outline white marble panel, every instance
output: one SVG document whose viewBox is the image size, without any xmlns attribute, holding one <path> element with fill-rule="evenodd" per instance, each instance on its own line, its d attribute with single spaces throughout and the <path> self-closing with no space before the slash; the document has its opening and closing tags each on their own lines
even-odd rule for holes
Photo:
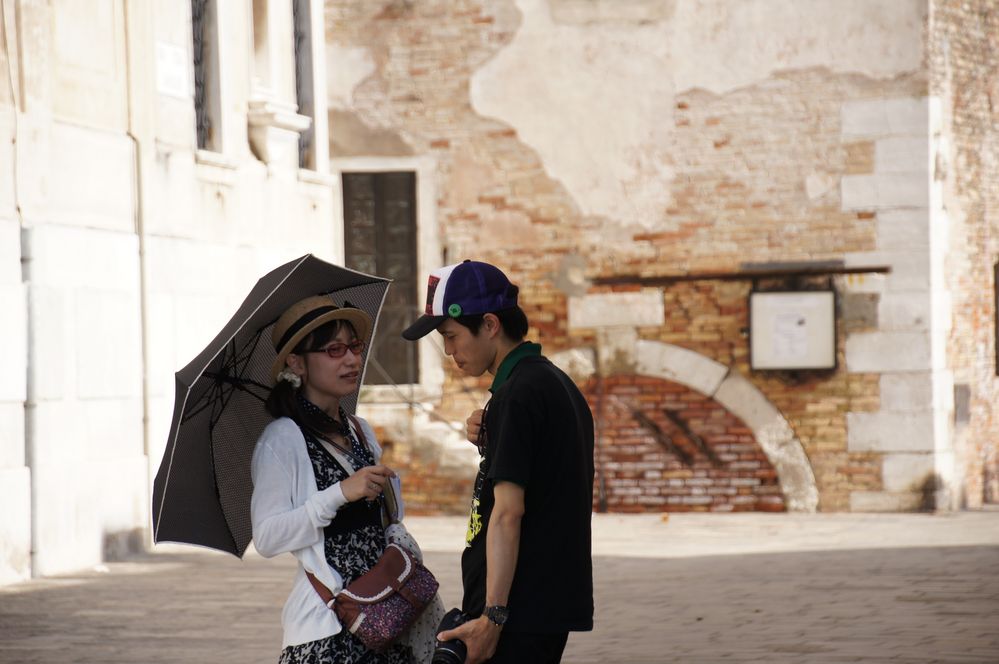
<svg viewBox="0 0 999 664">
<path fill-rule="evenodd" d="M 626 326 L 624 327 L 657 326 L 663 325 L 665 321 L 664 305 L 661 290 L 647 290 L 639 292 L 613 293 L 594 294 L 569 298 L 569 329 Z"/>
<path fill-rule="evenodd" d="M 3 518 L 0 518 L 0 587 L 12 583 L 27 581 L 31 576 L 31 478 L 29 468 L 0 468 L 0 503 L 3 507 Z"/>
<path fill-rule="evenodd" d="M 77 395 L 81 398 L 142 397 L 142 333 L 140 303 L 137 293 L 108 290 L 80 289 L 75 295 L 73 323 L 75 332 L 72 338 L 76 349 L 77 377 Z"/>
<path fill-rule="evenodd" d="M 0 347 L 0 401 L 22 401 L 26 398 L 27 354 L 27 301 L 24 287 L 18 282 L 8 285 L 0 283 L 0 312 L 4 312 L 0 317 L 3 321 L 2 343 Z"/>
<path fill-rule="evenodd" d="M 926 485 L 927 481 L 931 481 L 935 473 L 935 455 L 930 453 L 920 454 L 886 454 L 883 459 L 882 466 L 882 479 L 884 489 L 889 492 L 921 492 Z"/>
<path fill-rule="evenodd" d="M 904 493 L 874 492 L 866 491 L 855 491 L 850 493 L 850 512 L 910 512 L 920 509 L 923 499 L 921 494 L 908 492 Z"/>
<path fill-rule="evenodd" d="M 931 413 L 862 412 L 864 413 L 847 413 L 848 450 L 852 452 L 932 452 L 935 446 L 933 417 Z"/>
<path fill-rule="evenodd" d="M 25 429 L 24 422 L 25 416 L 24 403 L 20 401 L 14 402 L 0 401 L 0 470 L 18 468 L 25 466 Z"/>
<path fill-rule="evenodd" d="M 850 372 L 869 372 L 916 371 L 927 370 L 931 368 L 930 332 L 867 332 L 850 334 L 846 340 L 846 359 L 847 367 Z"/>
<path fill-rule="evenodd" d="M 879 173 L 903 173 L 917 175 L 928 184 L 930 163 L 929 152 L 929 137 L 928 132 L 923 137 L 892 136 L 875 141 L 875 171 Z"/>
</svg>

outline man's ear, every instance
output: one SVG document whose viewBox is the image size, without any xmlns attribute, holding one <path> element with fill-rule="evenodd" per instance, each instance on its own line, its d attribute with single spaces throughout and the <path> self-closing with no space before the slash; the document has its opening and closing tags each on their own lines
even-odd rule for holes
<svg viewBox="0 0 999 664">
<path fill-rule="evenodd" d="M 498 334 L 502 332 L 502 326 L 497 316 L 492 313 L 486 313 L 483 317 L 483 326 L 489 338 L 492 339 Z"/>
</svg>

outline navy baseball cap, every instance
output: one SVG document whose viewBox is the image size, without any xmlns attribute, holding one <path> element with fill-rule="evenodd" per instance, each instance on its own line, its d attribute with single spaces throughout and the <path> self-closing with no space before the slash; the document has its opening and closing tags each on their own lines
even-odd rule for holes
<svg viewBox="0 0 999 664">
<path fill-rule="evenodd" d="M 487 263 L 467 260 L 460 263 L 443 267 L 432 272 L 429 277 L 425 313 L 402 333 L 403 339 L 417 340 L 434 330 L 447 319 L 469 315 L 491 313 L 517 307 L 517 295 L 510 295 L 511 285 L 505 274 L 498 268 Z"/>
</svg>

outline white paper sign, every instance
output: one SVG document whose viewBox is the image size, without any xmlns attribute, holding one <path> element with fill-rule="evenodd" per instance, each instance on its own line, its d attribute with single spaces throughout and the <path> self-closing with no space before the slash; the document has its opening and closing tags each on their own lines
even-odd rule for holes
<svg viewBox="0 0 999 664">
<path fill-rule="evenodd" d="M 835 367 L 835 294 L 831 291 L 809 292 L 756 292 L 751 294 L 751 308 L 750 327 L 752 368 L 757 370 L 802 369 L 826 369 Z"/>
</svg>

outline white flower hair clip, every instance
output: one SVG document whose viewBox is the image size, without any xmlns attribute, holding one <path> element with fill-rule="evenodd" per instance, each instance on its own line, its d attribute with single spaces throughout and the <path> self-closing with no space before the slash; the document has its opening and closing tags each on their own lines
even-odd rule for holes
<svg viewBox="0 0 999 664">
<path fill-rule="evenodd" d="M 293 387 L 297 389 L 301 387 L 302 381 L 301 377 L 289 368 L 286 368 L 278 374 L 277 379 L 278 382 L 282 381 L 286 381 L 292 384 Z"/>
</svg>

